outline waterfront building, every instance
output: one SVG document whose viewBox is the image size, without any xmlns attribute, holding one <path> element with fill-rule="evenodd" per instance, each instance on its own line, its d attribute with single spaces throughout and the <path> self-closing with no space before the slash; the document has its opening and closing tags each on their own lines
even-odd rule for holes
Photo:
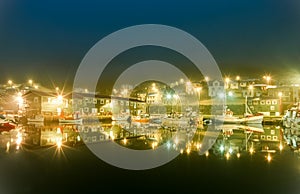
<svg viewBox="0 0 300 194">
<path fill-rule="evenodd" d="M 138 115 L 146 112 L 146 107 L 145 102 L 134 98 L 129 98 L 113 96 L 96 94 L 88 93 L 73 93 L 72 100 L 73 112 L 79 112 L 83 115 L 90 116 L 98 116 L 96 115 L 104 116 L 108 116 L 114 114 L 122 114 L 124 113 L 134 115 Z"/>
</svg>

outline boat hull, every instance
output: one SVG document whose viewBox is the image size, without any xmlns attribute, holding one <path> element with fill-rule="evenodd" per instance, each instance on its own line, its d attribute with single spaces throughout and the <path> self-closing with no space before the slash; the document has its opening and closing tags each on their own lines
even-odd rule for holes
<svg viewBox="0 0 300 194">
<path fill-rule="evenodd" d="M 230 124 L 261 124 L 263 121 L 263 116 L 261 115 L 257 116 L 252 116 L 240 118 L 236 117 L 225 117 L 227 116 L 221 117 L 223 116 L 217 117 L 215 118 L 215 122 L 219 123 Z"/>
<path fill-rule="evenodd" d="M 59 119 L 59 123 L 70 124 L 82 124 L 83 119 L 82 118 L 80 119 Z"/>
</svg>

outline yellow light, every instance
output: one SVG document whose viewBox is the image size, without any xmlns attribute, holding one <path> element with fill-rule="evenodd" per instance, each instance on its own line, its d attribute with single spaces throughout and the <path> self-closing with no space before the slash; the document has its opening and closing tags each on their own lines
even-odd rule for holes
<svg viewBox="0 0 300 194">
<path fill-rule="evenodd" d="M 6 150 L 8 153 L 10 146 L 10 142 L 8 141 L 6 145 L 7 149 Z"/>
<path fill-rule="evenodd" d="M 206 158 L 207 157 L 209 156 L 209 152 L 207 150 L 205 153 Z"/>
<path fill-rule="evenodd" d="M 30 78 L 30 80 L 28 80 L 28 82 L 31 86 L 33 82 Z"/>
<path fill-rule="evenodd" d="M 251 155 L 252 153 L 253 155 L 254 150 L 252 146 L 249 151 Z"/>
<path fill-rule="evenodd" d="M 13 81 L 12 83 L 12 80 L 8 80 L 8 84 L 11 85 L 12 85 Z"/>
<path fill-rule="evenodd" d="M 237 153 L 237 158 L 240 158 L 241 154 L 240 156 L 240 153 Z"/>
<path fill-rule="evenodd" d="M 200 149 L 202 145 L 203 144 L 199 144 L 199 142 L 196 146 L 197 149 Z"/>
<path fill-rule="evenodd" d="M 188 153 L 186 154 L 190 154 L 190 150 L 191 152 L 190 148 L 187 148 L 186 152 Z"/>
<path fill-rule="evenodd" d="M 60 140 L 59 139 L 56 143 L 58 149 L 59 148 L 60 149 L 62 145 L 62 141 Z"/>
<path fill-rule="evenodd" d="M 268 162 L 270 162 L 272 159 L 271 155 L 269 153 L 267 157 Z"/>
<path fill-rule="evenodd" d="M 127 141 L 126 137 L 125 139 L 124 137 L 123 141 L 126 146 Z"/>
<path fill-rule="evenodd" d="M 183 149 L 180 149 L 180 153 L 183 154 Z"/>
<path fill-rule="evenodd" d="M 154 149 L 156 145 L 154 141 L 152 144 L 152 149 Z"/>
<path fill-rule="evenodd" d="M 226 159 L 228 160 L 230 156 L 230 153 L 227 152 L 226 155 Z"/>
<path fill-rule="evenodd" d="M 110 137 L 114 136 L 113 135 L 113 131 L 110 131 L 109 134 Z"/>
<path fill-rule="evenodd" d="M 283 146 L 281 142 L 279 146 L 280 151 L 284 150 L 283 149 Z"/>
</svg>

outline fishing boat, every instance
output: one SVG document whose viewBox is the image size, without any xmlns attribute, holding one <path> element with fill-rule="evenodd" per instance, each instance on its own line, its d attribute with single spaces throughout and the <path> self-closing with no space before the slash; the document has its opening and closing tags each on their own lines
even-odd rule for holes
<svg viewBox="0 0 300 194">
<path fill-rule="evenodd" d="M 7 131 L 9 131 L 16 128 L 16 125 L 15 124 L 11 122 L 6 120 L 6 121 L 1 119 L 0 126 L 0 132 Z"/>
<path fill-rule="evenodd" d="M 294 106 L 287 110 L 285 115 L 283 116 L 282 121 L 283 127 L 288 128 L 290 128 L 296 130 L 300 130 L 300 103 L 296 104 Z"/>
<path fill-rule="evenodd" d="M 74 118 L 70 118 L 66 117 L 67 118 L 59 118 L 59 123 L 64 124 L 82 124 L 83 120 L 82 118 L 76 118 L 78 119 Z"/>
<path fill-rule="evenodd" d="M 82 124 L 83 122 L 83 118 L 80 117 L 79 114 L 74 114 L 71 116 L 64 116 L 64 112 L 62 111 L 59 120 L 58 118 L 59 123 L 64 124 Z"/>
<path fill-rule="evenodd" d="M 263 121 L 264 115 L 261 113 L 259 113 L 253 114 L 247 104 L 247 98 L 246 96 L 245 105 L 245 112 L 243 116 L 242 117 L 234 116 L 232 111 L 230 109 L 226 109 L 223 113 L 223 115 L 217 115 L 215 118 L 215 122 L 220 123 L 220 122 L 226 124 L 261 124 Z"/>
<path fill-rule="evenodd" d="M 131 119 L 132 122 L 135 122 L 148 123 L 150 119 L 149 118 L 147 115 L 139 115 L 137 116 L 132 116 Z"/>
</svg>

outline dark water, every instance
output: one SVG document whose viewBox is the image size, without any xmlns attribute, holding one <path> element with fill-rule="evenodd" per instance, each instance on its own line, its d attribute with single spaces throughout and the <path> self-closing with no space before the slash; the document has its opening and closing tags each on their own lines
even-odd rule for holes
<svg viewBox="0 0 300 194">
<path fill-rule="evenodd" d="M 300 193 L 300 155 L 297 148 L 293 147 L 288 135 L 284 129 L 276 126 L 259 126 L 256 132 L 240 126 L 224 126 L 219 130 L 219 134 L 213 146 L 204 155 L 199 155 L 199 150 L 204 137 L 208 135 L 206 127 L 200 126 L 195 130 L 185 146 L 178 148 L 170 140 L 180 130 L 183 134 L 185 129 L 163 129 L 149 126 L 136 126 L 103 124 L 102 126 L 96 125 L 33 125 L 21 126 L 16 130 L 2 133 L 0 137 L 0 193 L 82 193 L 127 192 L 133 193 L 152 192 L 159 193 L 163 192 L 210 193 Z M 181 153 L 174 159 L 168 163 L 153 169 L 143 170 L 128 170 L 116 167 L 106 163 L 93 154 L 86 145 L 107 142 L 112 141 L 131 149 L 150 150 L 162 145 L 170 144 L 170 149 L 177 149 Z M 123 142 L 126 136 L 126 143 Z"/>
</svg>

